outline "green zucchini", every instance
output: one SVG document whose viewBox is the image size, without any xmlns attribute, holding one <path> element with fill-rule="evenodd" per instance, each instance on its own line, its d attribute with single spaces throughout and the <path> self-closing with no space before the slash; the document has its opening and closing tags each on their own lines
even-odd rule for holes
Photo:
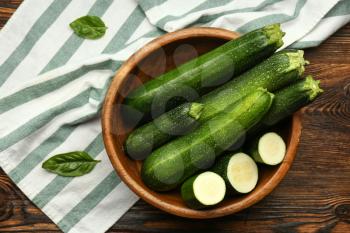
<svg viewBox="0 0 350 233">
<path fill-rule="evenodd" d="M 228 194 L 243 194 L 251 192 L 255 187 L 258 181 L 258 168 L 256 164 L 252 158 L 248 155 L 244 153 L 240 152 L 238 153 L 224 156 L 219 159 L 216 163 L 211 170 L 216 173 L 220 175 L 224 180 L 226 184 Z"/>
<path fill-rule="evenodd" d="M 143 159 L 151 152 L 153 148 L 158 147 L 164 143 L 171 138 L 180 135 L 184 134 L 195 128 L 198 124 L 197 120 L 200 116 L 201 112 L 203 108 L 203 104 L 197 103 L 188 103 L 181 105 L 181 107 L 173 109 L 157 118 L 153 121 L 146 124 L 138 128 L 132 132 L 128 137 L 125 144 L 125 148 L 129 156 L 134 159 L 139 160 Z M 177 127 L 180 123 L 182 127 Z"/>
<path fill-rule="evenodd" d="M 264 115 L 268 110 L 273 100 L 273 94 L 270 93 L 263 89 L 258 89 L 227 108 L 215 117 L 209 120 L 190 133 L 176 139 L 152 152 L 145 160 L 142 167 L 141 175 L 144 182 L 147 186 L 156 191 L 165 191 L 170 190 L 176 187 L 193 174 L 202 169 L 208 169 L 213 163 L 218 155 L 235 143 L 252 127 L 261 120 Z"/>
<path fill-rule="evenodd" d="M 305 70 L 304 65 L 308 62 L 303 59 L 304 52 L 301 50 L 285 50 L 275 54 L 252 69 L 204 96 L 201 101 L 204 105 L 200 121 L 205 121 L 216 115 L 219 112 L 225 109 L 229 105 L 240 99 L 244 96 L 258 88 L 266 88 L 268 91 L 273 92 L 298 80 Z"/>
<path fill-rule="evenodd" d="M 304 72 L 304 66 L 306 62 L 303 57 L 303 51 L 297 50 L 286 50 L 277 53 L 255 67 L 221 87 L 209 93 L 203 97 L 201 103 L 204 104 L 204 109 L 201 115 L 197 121 L 201 124 L 214 116 L 231 104 L 235 102 L 242 97 L 260 87 L 265 88 L 269 91 L 274 91 L 299 79 L 300 75 Z M 148 125 L 139 127 L 141 128 L 131 133 L 127 142 L 127 151 L 132 154 L 137 150 L 137 154 L 142 153 L 142 157 L 147 156 L 152 148 L 154 149 L 171 140 L 173 137 L 172 133 L 162 130 L 158 127 L 153 127 L 154 124 L 150 123 Z M 176 128 L 185 132 L 188 127 L 188 121 L 177 121 Z M 186 114 L 186 111 L 181 111 L 188 105 L 184 104 L 177 107 L 171 111 Z M 158 121 L 160 127 L 162 124 L 162 120 L 156 118 L 155 121 Z"/>
<path fill-rule="evenodd" d="M 277 123 L 283 119 L 290 115 L 302 107 L 312 102 L 316 97 L 320 95 L 323 91 L 319 86 L 320 81 L 314 80 L 312 76 L 308 75 L 306 78 L 280 90 L 275 93 L 275 98 L 270 110 L 263 119 L 259 127 L 264 128 L 271 126 Z"/>
<path fill-rule="evenodd" d="M 285 156 L 286 152 L 286 145 L 284 141 L 281 136 L 274 132 L 267 132 L 262 135 L 257 137 L 251 141 L 247 147 L 248 153 L 251 155 L 255 162 L 264 164 L 269 165 L 276 165 L 282 162 Z"/>
<path fill-rule="evenodd" d="M 167 72 L 137 88 L 130 93 L 125 100 L 125 104 L 132 108 L 144 113 L 148 113 L 152 112 L 153 116 L 166 106 L 171 108 L 185 101 L 192 101 L 211 89 L 216 86 L 221 85 L 233 77 L 254 66 L 274 53 L 277 49 L 283 45 L 282 38 L 284 34 L 281 30 L 279 24 L 273 24 L 248 33 L 234 40 L 232 40 L 213 50 L 187 62 L 172 70 Z"/>
<path fill-rule="evenodd" d="M 193 209 L 201 209 L 210 207 L 215 205 L 219 203 L 223 200 L 225 196 L 226 190 L 225 182 L 222 177 L 217 174 L 213 172 L 208 171 L 192 177 L 187 180 L 182 184 L 181 189 L 181 194 L 182 198 L 189 207 Z"/>
</svg>

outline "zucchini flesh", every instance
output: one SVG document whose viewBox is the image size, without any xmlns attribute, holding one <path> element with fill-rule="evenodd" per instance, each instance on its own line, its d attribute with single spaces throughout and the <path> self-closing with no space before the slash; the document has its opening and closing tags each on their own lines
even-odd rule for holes
<svg viewBox="0 0 350 233">
<path fill-rule="evenodd" d="M 176 136 L 182 135 L 197 127 L 199 125 L 197 121 L 201 114 L 203 108 L 203 104 L 197 103 L 187 103 L 182 105 L 178 108 L 176 108 L 162 115 L 153 121 L 146 124 L 142 126 L 131 132 L 127 139 L 125 143 L 125 148 L 129 156 L 134 159 L 139 160 L 145 159 L 147 155 L 151 153 L 152 149 L 160 146 L 167 141 Z M 181 127 L 177 127 L 180 123 Z"/>
<path fill-rule="evenodd" d="M 208 171 L 192 177 L 187 180 L 182 184 L 181 189 L 181 194 L 182 198 L 189 207 L 195 209 L 201 209 L 205 208 L 210 207 L 219 203 L 223 200 L 225 196 L 226 190 L 225 182 L 222 177 L 217 174 L 213 172 Z"/>
<path fill-rule="evenodd" d="M 250 147 L 248 148 L 251 156 L 256 162 L 261 163 L 268 165 L 276 165 L 282 162 L 285 156 L 286 152 L 286 145 L 281 136 L 274 132 L 268 132 L 257 138 L 253 140 Z"/>
<path fill-rule="evenodd" d="M 283 43 L 282 38 L 284 34 L 280 29 L 280 24 L 273 24 L 248 33 L 235 40 L 232 40 L 213 50 L 187 62 L 172 70 L 153 79 L 132 91 L 125 100 L 125 104 L 135 109 L 144 113 L 152 112 L 153 116 L 157 115 L 160 109 L 164 109 L 166 106 L 170 108 L 174 107 L 185 101 L 192 101 L 198 98 L 198 94 L 201 95 L 207 92 L 214 87 L 221 85 L 233 77 L 254 66 L 274 53 Z"/>
<path fill-rule="evenodd" d="M 227 155 L 221 158 L 214 166 L 212 170 L 224 178 L 228 190 L 230 194 L 243 194 L 251 192 L 255 187 L 258 181 L 258 168 L 256 164 L 252 158 L 246 154 L 242 152 L 231 155 Z"/>
<path fill-rule="evenodd" d="M 185 180 L 201 169 L 207 169 L 214 163 L 215 158 L 245 135 L 246 131 L 260 121 L 269 108 L 272 102 L 273 95 L 265 90 L 259 89 L 240 100 L 215 117 L 209 120 L 190 133 L 174 140 L 152 152 L 146 159 L 143 164 L 141 174 L 143 181 L 147 186 L 156 191 L 167 191 L 175 188 Z"/>
</svg>

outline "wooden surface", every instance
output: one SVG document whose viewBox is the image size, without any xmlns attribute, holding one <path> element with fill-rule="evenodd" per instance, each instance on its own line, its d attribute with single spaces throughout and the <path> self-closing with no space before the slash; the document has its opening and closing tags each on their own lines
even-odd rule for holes
<svg viewBox="0 0 350 233">
<path fill-rule="evenodd" d="M 316 102 L 304 109 L 303 118 L 303 131 L 297 157 L 290 171 L 282 182 L 271 195 L 252 207 L 237 214 L 217 219 L 201 221 L 195 221 L 172 216 L 154 208 L 142 201 L 137 202 L 109 231 L 114 232 L 134 233 L 139 232 L 210 232 L 214 233 L 229 232 L 259 232 L 292 233 L 296 232 L 305 233 L 325 233 L 329 232 L 344 233 L 350 232 L 350 23 L 334 35 L 318 48 L 306 50 L 306 56 L 312 64 L 307 68 L 307 72 L 322 80 L 322 86 L 326 92 Z M 59 232 L 56 226 L 19 191 L 1 170 L 0 172 L 0 232 Z M 0 0 L 0 24 L 4 24 L 8 17 L 20 1 L 10 0 Z"/>
<path fill-rule="evenodd" d="M 179 189 L 168 192 L 156 192 L 149 189 L 141 179 L 141 161 L 135 161 L 125 154 L 123 147 L 128 134 L 133 128 L 123 116 L 121 108 L 125 96 L 142 83 L 145 82 L 166 72 L 174 69 L 178 66 L 200 55 L 208 52 L 239 36 L 238 34 L 228 30 L 208 28 L 203 27 L 199 28 L 193 27 L 166 34 L 151 42 L 138 51 L 121 66 L 109 87 L 105 100 L 102 113 L 102 129 L 105 147 L 110 159 L 120 178 L 141 198 L 152 205 L 169 213 L 179 216 L 199 219 L 203 219 L 226 216 L 250 207 L 270 193 L 286 175 L 295 156 L 301 132 L 301 120 L 299 112 L 293 115 L 292 123 L 287 121 L 279 127 L 282 136 L 287 143 L 287 152 L 283 162 L 278 166 L 259 166 L 259 182 L 251 193 L 233 198 L 228 198 L 213 208 L 205 210 L 195 210 L 188 207 L 181 197 Z M 178 49 L 185 45 L 194 49 Z"/>
</svg>

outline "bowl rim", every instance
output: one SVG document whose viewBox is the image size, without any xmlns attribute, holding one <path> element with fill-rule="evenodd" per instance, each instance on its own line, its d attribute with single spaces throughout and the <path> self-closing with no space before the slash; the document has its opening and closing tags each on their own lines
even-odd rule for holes
<svg viewBox="0 0 350 233">
<path fill-rule="evenodd" d="M 225 29 L 200 27 L 201 28 L 188 28 L 165 34 L 153 40 L 141 48 L 128 59 L 123 64 L 113 78 L 105 98 L 102 111 L 102 133 L 106 151 L 115 170 L 123 182 L 137 195 L 151 205 L 164 211 L 178 216 L 199 219 L 206 219 L 220 217 L 235 213 L 251 206 L 267 196 L 282 180 L 288 171 L 295 157 L 300 138 L 302 126 L 301 125 L 301 110 L 293 114 L 291 126 L 292 132 L 287 145 L 289 145 L 285 158 L 276 171 L 268 181 L 253 195 L 248 196 L 239 202 L 228 205 L 206 210 L 196 210 L 180 207 L 161 201 L 146 190 L 128 175 L 126 168 L 122 164 L 116 151 L 113 146 L 112 127 L 112 121 L 113 107 L 108 107 L 113 105 L 118 92 L 118 88 L 129 73 L 139 62 L 151 53 L 164 45 L 177 40 L 185 39 L 191 37 L 197 37 L 210 36 L 214 38 L 230 40 L 238 37 L 239 34 Z M 128 64 L 135 64 L 131 66 Z"/>
</svg>

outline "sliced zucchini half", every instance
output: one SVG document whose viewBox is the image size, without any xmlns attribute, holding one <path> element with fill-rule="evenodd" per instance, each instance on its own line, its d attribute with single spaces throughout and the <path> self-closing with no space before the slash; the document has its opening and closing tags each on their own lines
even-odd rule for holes
<svg viewBox="0 0 350 233">
<path fill-rule="evenodd" d="M 284 141 L 281 136 L 274 132 L 269 132 L 262 135 L 262 136 L 257 139 L 257 143 L 253 143 L 253 145 L 251 149 L 251 154 L 255 161 L 261 163 L 263 163 L 269 165 L 276 165 L 282 162 L 285 156 L 286 152 L 286 145 Z"/>
<path fill-rule="evenodd" d="M 219 203 L 224 199 L 226 192 L 226 188 L 224 179 L 216 173 L 209 171 L 200 174 L 192 177 L 185 181 L 181 188 L 181 194 L 183 199 L 190 208 L 197 209 L 201 209 L 215 205 Z"/>
<path fill-rule="evenodd" d="M 255 187 L 258 181 L 258 167 L 254 161 L 251 157 L 244 153 L 240 152 L 240 153 L 235 154 L 229 159 L 226 170 L 227 169 L 226 175 L 229 183 L 236 192 L 243 194 L 251 192 Z"/>
</svg>

